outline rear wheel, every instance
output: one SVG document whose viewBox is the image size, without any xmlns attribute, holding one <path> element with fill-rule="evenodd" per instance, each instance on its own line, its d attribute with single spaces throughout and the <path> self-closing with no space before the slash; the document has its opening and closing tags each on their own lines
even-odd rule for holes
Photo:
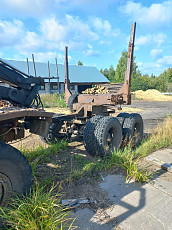
<svg viewBox="0 0 172 230">
<path fill-rule="evenodd" d="M 131 142 L 132 147 L 138 146 L 142 140 L 143 136 L 143 120 L 140 114 L 134 113 L 130 114 L 129 115 L 127 118 L 125 118 L 123 125 L 123 135 L 124 141 Z"/>
<path fill-rule="evenodd" d="M 88 153 L 92 155 L 96 155 L 95 144 L 95 137 L 94 133 L 95 129 L 96 126 L 98 121 L 102 118 L 104 117 L 99 115 L 93 117 L 87 122 L 86 127 L 84 131 L 83 137 L 84 141 L 85 148 Z"/>
<path fill-rule="evenodd" d="M 122 127 L 123 127 L 123 125 L 125 118 L 129 116 L 129 114 L 124 112 L 125 113 L 120 113 L 117 115 L 117 119 L 118 119 Z"/>
<path fill-rule="evenodd" d="M 23 155 L 22 155 L 20 151 L 9 145 L 4 143 L 0 142 L 0 203 L 3 204 L 6 199 L 10 196 L 11 192 L 14 192 L 25 195 L 31 188 L 32 182 L 32 171 L 31 167 L 28 162 L 27 158 Z"/>
<path fill-rule="evenodd" d="M 117 118 L 106 116 L 108 117 L 104 117 L 98 122 L 94 132 L 95 136 L 95 146 L 97 155 L 103 156 L 111 154 L 114 150 L 116 150 L 120 147 L 122 138 L 122 130 L 121 125 Z"/>
</svg>

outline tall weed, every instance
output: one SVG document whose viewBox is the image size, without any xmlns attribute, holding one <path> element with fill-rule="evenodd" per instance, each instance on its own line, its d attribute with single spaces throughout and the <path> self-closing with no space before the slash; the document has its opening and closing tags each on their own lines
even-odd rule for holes
<svg viewBox="0 0 172 230">
<path fill-rule="evenodd" d="M 5 225 L 8 229 L 23 230 L 31 229 L 36 230 L 46 230 L 50 229 L 54 230 L 59 229 L 71 229 L 71 225 L 68 223 L 73 221 L 69 217 L 69 212 L 63 206 L 59 204 L 60 202 L 60 194 L 54 194 L 53 191 L 55 187 L 52 187 L 49 191 L 45 192 L 44 187 L 40 187 L 37 183 L 33 189 L 33 191 L 28 194 L 27 197 L 16 197 L 12 199 L 9 206 L 5 207 L 0 207 L 0 217 Z"/>
</svg>

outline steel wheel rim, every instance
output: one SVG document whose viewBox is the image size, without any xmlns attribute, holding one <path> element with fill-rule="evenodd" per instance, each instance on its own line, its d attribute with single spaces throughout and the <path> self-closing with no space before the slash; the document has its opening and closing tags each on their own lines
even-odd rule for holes
<svg viewBox="0 0 172 230">
<path fill-rule="evenodd" d="M 136 123 L 134 127 L 133 133 L 133 137 L 132 138 L 135 144 L 136 143 L 137 143 L 139 139 L 140 129 L 140 128 L 139 124 Z"/>
<path fill-rule="evenodd" d="M 114 128 L 112 128 L 108 131 L 106 139 L 105 151 L 106 149 L 106 154 L 113 151 L 114 149 L 115 136 L 114 133 L 115 132 Z"/>
<path fill-rule="evenodd" d="M 12 190 L 12 185 L 10 179 L 5 175 L 1 173 L 0 174 L 0 203 L 3 203 L 7 198 Z"/>
</svg>

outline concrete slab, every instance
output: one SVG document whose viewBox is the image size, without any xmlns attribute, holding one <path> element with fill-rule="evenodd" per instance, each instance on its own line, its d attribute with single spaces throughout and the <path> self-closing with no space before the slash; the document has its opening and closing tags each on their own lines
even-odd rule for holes
<svg viewBox="0 0 172 230">
<path fill-rule="evenodd" d="M 75 214 L 77 218 L 75 222 L 76 229 L 91 230 L 91 229 L 96 230 L 109 230 L 111 229 L 120 230 L 172 230 L 172 182 L 168 181 L 157 175 L 156 174 L 151 183 L 143 185 L 142 186 L 137 183 L 132 182 L 126 183 L 125 177 L 121 175 L 110 175 L 105 177 L 105 181 L 100 184 L 101 189 L 105 191 L 108 197 L 113 204 L 108 206 L 110 207 L 99 209 L 95 212 L 94 212 L 86 208 L 78 210 Z M 162 169 L 161 176 L 163 172 Z"/>
<path fill-rule="evenodd" d="M 125 183 L 125 177 L 118 175 L 110 175 L 105 178 L 105 182 L 100 183 L 100 187 L 107 192 L 109 198 L 113 203 L 114 205 L 106 210 L 107 214 L 110 215 L 111 219 L 115 218 L 119 227 L 125 230 L 146 230 L 144 229 L 151 230 L 172 230 L 172 195 L 171 184 L 168 193 L 163 191 L 163 189 L 160 190 L 158 186 L 157 187 L 150 184 L 146 184 L 141 186 L 132 182 L 128 184 Z M 155 178 L 154 182 L 162 184 L 158 181 Z"/>
<path fill-rule="evenodd" d="M 87 208 L 86 208 L 78 210 L 75 214 L 73 214 L 76 218 L 75 223 L 74 221 L 73 227 L 74 229 L 89 230 L 111 230 L 112 228 L 113 227 L 109 224 L 104 223 L 97 218 L 97 217 L 94 213 L 94 212 Z"/>
<path fill-rule="evenodd" d="M 165 177 L 161 176 L 159 176 L 155 174 L 153 178 L 150 183 L 152 186 L 156 188 L 160 191 L 167 194 L 168 195 L 172 197 L 172 182 L 167 180 L 166 179 Z M 170 175 L 172 179 L 172 174 L 170 173 L 169 172 L 169 177 Z"/>
<path fill-rule="evenodd" d="M 148 159 L 154 165 L 157 170 L 149 184 L 140 185 L 131 181 L 130 183 L 126 183 L 126 178 L 122 175 L 108 175 L 100 185 L 101 189 L 102 189 L 113 204 L 106 208 L 99 209 L 95 212 L 88 209 L 83 209 L 76 212 L 77 219 L 75 223 L 78 226 L 77 229 L 89 230 L 92 229 L 97 229 L 134 230 L 172 230 L 172 173 L 162 170 L 163 166 L 167 164 L 172 166 L 172 149 L 166 149 L 157 151 L 150 155 Z M 159 167 L 155 166 L 155 162 Z"/>
<path fill-rule="evenodd" d="M 170 148 L 166 149 L 156 151 L 147 157 L 146 156 L 146 160 L 150 161 L 157 165 L 163 169 L 167 171 L 172 172 L 172 149 Z"/>
</svg>

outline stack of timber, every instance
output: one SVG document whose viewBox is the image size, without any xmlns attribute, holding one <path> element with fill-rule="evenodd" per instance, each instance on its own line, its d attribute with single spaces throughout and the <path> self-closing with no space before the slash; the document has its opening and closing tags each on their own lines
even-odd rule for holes
<svg viewBox="0 0 172 230">
<path fill-rule="evenodd" d="M 107 88 L 110 94 L 116 94 L 121 88 L 123 84 L 121 83 L 106 83 L 108 84 L 103 84 L 99 86 L 106 87 Z"/>
<path fill-rule="evenodd" d="M 82 91 L 82 94 L 116 94 L 121 88 L 123 84 L 119 83 L 114 83 L 112 84 L 108 83 L 106 84 L 96 85 L 95 87 L 86 89 L 85 91 Z"/>
<path fill-rule="evenodd" d="M 81 93 L 83 94 L 105 94 L 109 93 L 108 88 L 104 86 L 96 85 L 95 87 L 86 89 L 86 90 Z"/>
</svg>

